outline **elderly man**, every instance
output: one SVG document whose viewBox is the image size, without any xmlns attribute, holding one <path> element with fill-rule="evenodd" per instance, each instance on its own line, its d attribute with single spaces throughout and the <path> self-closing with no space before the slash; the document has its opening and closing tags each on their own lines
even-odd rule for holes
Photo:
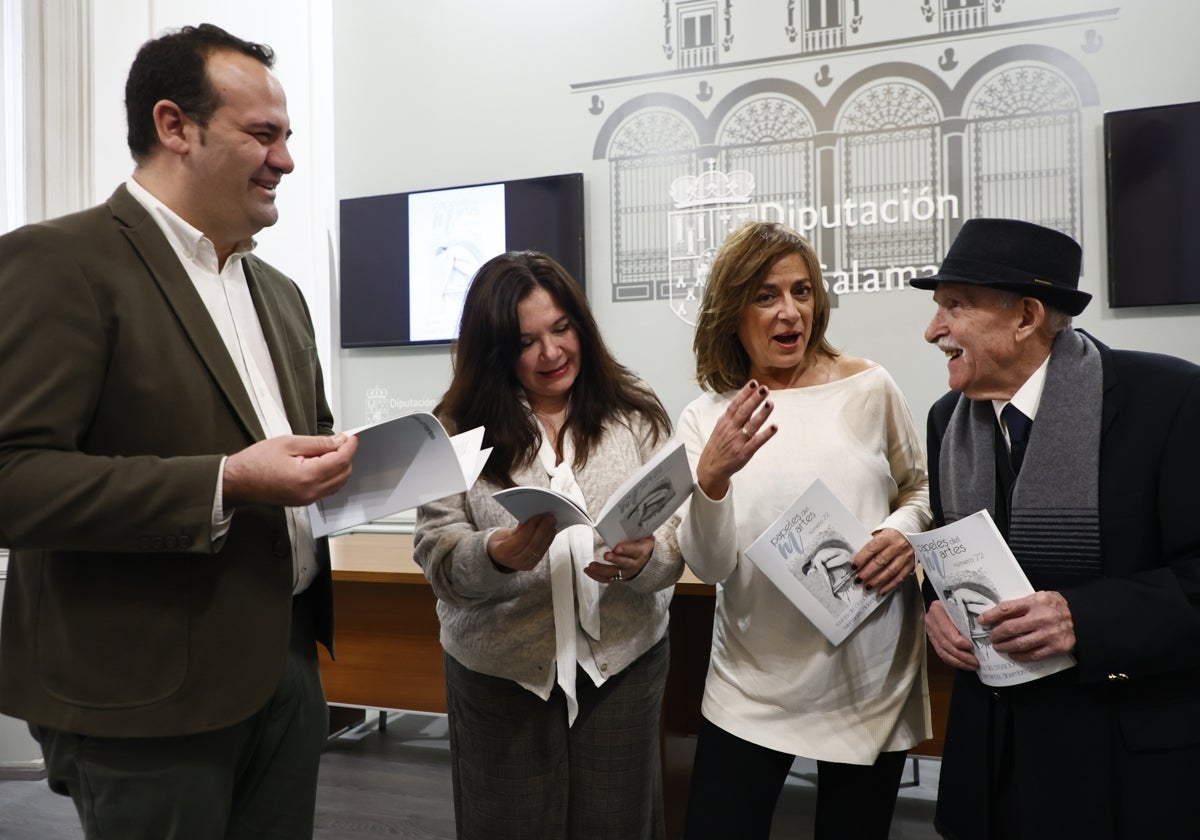
<svg viewBox="0 0 1200 840">
<path fill-rule="evenodd" d="M 928 426 L 932 508 L 939 525 L 988 508 L 1037 592 L 1031 596 L 1002 602 L 978 616 L 997 650 L 1020 662 L 1071 653 L 1078 666 L 1024 685 L 993 691 L 980 683 L 971 643 L 959 633 L 939 602 L 929 597 L 927 632 L 938 657 L 957 669 L 949 716 L 935 825 L 950 838 L 1133 838 L 1195 836 L 1198 824 L 1191 798 L 1200 787 L 1200 518 L 1195 487 L 1200 473 L 1200 367 L 1172 357 L 1110 349 L 1070 324 L 1091 297 L 1078 289 L 1080 247 L 1059 232 L 1018 220 L 978 219 L 966 222 L 937 274 L 912 284 L 933 291 L 937 310 L 924 336 L 947 356 L 950 392 L 931 408 Z"/>
</svg>

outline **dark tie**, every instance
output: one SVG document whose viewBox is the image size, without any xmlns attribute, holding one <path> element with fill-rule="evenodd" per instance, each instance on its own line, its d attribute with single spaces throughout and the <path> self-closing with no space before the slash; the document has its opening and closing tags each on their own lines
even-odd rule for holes
<svg viewBox="0 0 1200 840">
<path fill-rule="evenodd" d="M 1008 432 L 1010 444 L 1010 458 L 1014 473 L 1019 473 L 1023 460 L 1030 431 L 1033 421 L 1011 403 L 1002 408 L 1001 414 L 1005 422 Z"/>
</svg>

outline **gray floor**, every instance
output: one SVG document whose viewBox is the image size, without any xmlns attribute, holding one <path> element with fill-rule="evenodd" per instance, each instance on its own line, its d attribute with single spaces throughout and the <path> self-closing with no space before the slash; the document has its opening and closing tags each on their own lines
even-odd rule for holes
<svg viewBox="0 0 1200 840">
<path fill-rule="evenodd" d="M 436 840 L 454 837 L 445 720 L 443 716 L 393 713 L 388 715 L 386 730 L 381 732 L 373 715 L 366 724 L 332 739 L 322 761 L 314 840 L 363 840 L 386 837 L 402 840 Z M 0 780 L 0 840 L 80 840 L 82 835 L 70 800 L 51 794 L 43 780 Z M 919 784 L 914 784 L 912 760 L 908 765 L 890 836 L 902 840 L 937 840 L 931 824 L 939 761 L 931 759 L 919 760 Z M 771 838 L 802 840 L 810 837 L 814 791 L 808 779 L 816 768 L 810 763 L 798 760 L 778 805 Z"/>
</svg>

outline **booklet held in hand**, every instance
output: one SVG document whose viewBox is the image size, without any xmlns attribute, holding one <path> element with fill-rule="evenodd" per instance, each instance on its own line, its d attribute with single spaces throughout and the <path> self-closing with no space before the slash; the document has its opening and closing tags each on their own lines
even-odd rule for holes
<svg viewBox="0 0 1200 840">
<path fill-rule="evenodd" d="M 348 431 L 357 436 L 359 442 L 350 479 L 339 491 L 308 507 L 314 538 L 359 525 L 442 498 L 464 492 L 472 485 L 481 472 L 492 449 L 482 449 L 484 427 L 479 427 L 451 437 L 433 414 L 418 412 Z"/>
<path fill-rule="evenodd" d="M 671 441 L 664 446 L 612 494 L 596 518 L 592 518 L 581 506 L 564 494 L 546 488 L 526 486 L 513 487 L 493 493 L 493 497 L 521 523 L 542 513 L 554 514 L 557 524 L 556 533 L 572 525 L 587 525 L 595 528 L 605 543 L 611 548 L 622 542 L 637 540 L 650 535 L 668 519 L 690 495 L 694 485 L 684 446 L 681 442 Z"/>
<path fill-rule="evenodd" d="M 1054 656 L 1037 662 L 1017 662 L 993 648 L 988 631 L 978 623 L 978 616 L 1000 602 L 1033 594 L 1034 590 L 986 509 L 945 526 L 923 533 L 905 535 L 913 547 L 926 575 L 951 619 L 962 634 L 970 640 L 979 663 L 979 679 L 988 686 L 1003 686 L 1024 683 L 1073 667 L 1076 661 L 1069 655 Z"/>
<path fill-rule="evenodd" d="M 817 479 L 743 552 L 834 645 L 841 644 L 888 596 L 881 597 L 876 590 L 867 590 L 855 582 L 856 571 L 850 562 L 872 535 L 821 480 Z"/>
</svg>

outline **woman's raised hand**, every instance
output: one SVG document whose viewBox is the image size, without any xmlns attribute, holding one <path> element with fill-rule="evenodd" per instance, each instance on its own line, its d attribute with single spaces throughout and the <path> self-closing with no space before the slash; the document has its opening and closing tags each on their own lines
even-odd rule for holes
<svg viewBox="0 0 1200 840">
<path fill-rule="evenodd" d="M 774 407 L 768 399 L 769 393 L 767 388 L 752 380 L 738 392 L 716 424 L 700 456 L 697 466 L 697 483 L 709 498 L 717 500 L 723 498 L 728 490 L 731 476 L 744 467 L 763 444 L 778 432 L 778 425 L 766 423 Z"/>
</svg>

